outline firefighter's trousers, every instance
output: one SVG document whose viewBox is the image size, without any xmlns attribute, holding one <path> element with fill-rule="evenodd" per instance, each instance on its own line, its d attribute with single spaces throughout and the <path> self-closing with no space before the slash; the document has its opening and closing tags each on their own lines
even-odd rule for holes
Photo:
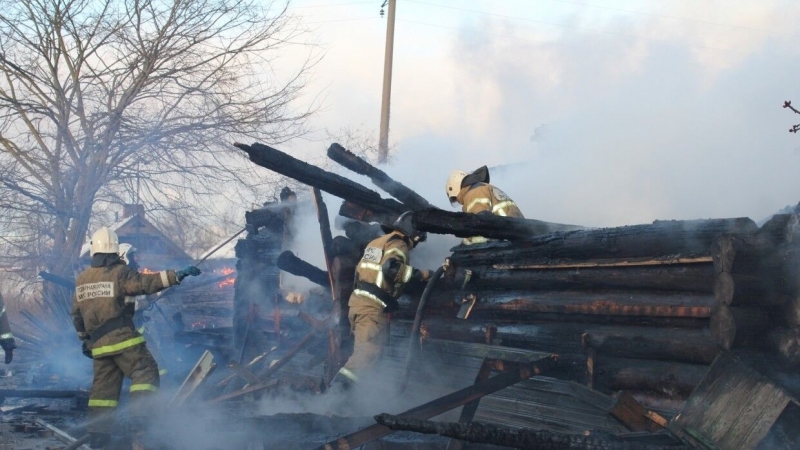
<svg viewBox="0 0 800 450">
<path fill-rule="evenodd" d="M 142 418 L 151 414 L 150 405 L 159 387 L 159 372 L 157 364 L 144 343 L 125 349 L 122 353 L 95 358 L 93 362 L 94 377 L 89 396 L 89 419 L 88 432 L 93 433 L 111 434 L 112 429 L 123 383 L 124 377 L 130 378 L 132 383 L 130 387 L 130 418 Z"/>
<path fill-rule="evenodd" d="M 379 308 L 372 306 L 351 305 L 348 316 L 351 324 L 351 330 L 354 335 L 354 352 L 340 372 L 353 381 L 358 381 L 359 374 L 372 368 L 380 359 L 383 353 L 384 346 L 388 345 L 389 333 L 386 314 Z"/>
</svg>

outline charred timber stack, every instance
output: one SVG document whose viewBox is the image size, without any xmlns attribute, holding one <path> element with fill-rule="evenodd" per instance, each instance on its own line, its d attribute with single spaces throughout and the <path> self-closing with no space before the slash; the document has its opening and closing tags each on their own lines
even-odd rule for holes
<svg viewBox="0 0 800 450">
<path fill-rule="evenodd" d="M 720 345 L 728 348 L 757 343 L 765 346 L 762 330 L 752 324 L 767 321 L 780 327 L 772 331 L 767 343 L 791 364 L 800 364 L 800 217 L 796 214 L 779 214 L 767 221 L 756 234 L 747 236 L 723 235 L 716 239 L 712 251 L 716 276 L 714 293 L 719 305 L 718 317 L 735 319 L 712 322 L 712 326 L 721 338 Z M 746 327 L 739 327 L 743 322 Z"/>
<path fill-rule="evenodd" d="M 291 219 L 294 213 L 295 203 L 292 199 L 283 202 L 267 204 L 262 208 L 247 212 L 245 216 L 247 231 L 246 237 L 237 241 L 235 252 L 238 259 L 234 298 L 234 348 L 241 353 L 241 359 L 253 358 L 260 348 L 269 348 L 273 336 L 266 336 L 260 329 L 274 329 L 277 325 L 272 318 L 280 291 L 280 271 L 277 265 L 278 258 L 286 246 L 285 240 L 292 238 L 287 234 L 291 228 Z"/>
<path fill-rule="evenodd" d="M 430 299 L 424 333 L 427 337 L 484 341 L 488 331 L 505 345 L 558 352 L 567 366 L 571 362 L 576 370 L 568 375 L 578 378 L 582 372 L 589 372 L 589 380 L 596 388 L 606 391 L 630 390 L 642 397 L 656 393 L 671 399 L 684 399 L 699 381 L 718 352 L 718 343 L 730 339 L 728 328 L 740 329 L 747 336 L 763 335 L 769 325 L 763 309 L 720 308 L 714 289 L 717 278 L 711 250 L 720 234 L 745 239 L 756 235 L 758 228 L 752 220 L 740 218 L 690 221 L 659 221 L 646 225 L 552 233 L 513 241 L 497 241 L 475 246 L 459 246 L 453 249 L 450 268 L 445 276 L 446 288 Z M 477 299 L 467 320 L 454 319 L 460 303 L 472 298 Z M 737 345 L 755 345 L 760 343 L 743 339 Z"/>
<path fill-rule="evenodd" d="M 454 247 L 449 268 L 436 292 L 429 300 L 421 333 L 423 340 L 432 338 L 491 343 L 559 353 L 566 378 L 588 382 L 602 391 L 628 391 L 653 406 L 675 409 L 697 384 L 720 349 L 763 347 L 766 336 L 774 326 L 769 314 L 789 306 L 800 290 L 793 274 L 773 275 L 783 281 L 780 295 L 763 296 L 771 282 L 758 279 L 762 274 L 796 255 L 791 238 L 797 219 L 777 217 L 760 229 L 748 218 L 687 221 L 660 221 L 644 225 L 588 230 L 575 226 L 525 219 L 465 214 L 434 209 L 416 193 L 336 144 L 329 149 L 329 156 L 344 166 L 371 179 L 379 187 L 403 202 L 385 199 L 376 192 L 344 178 L 305 163 L 268 146 L 237 144 L 255 163 L 344 199 L 340 215 L 353 220 L 345 224 L 346 237 L 337 237 L 331 246 L 333 254 L 348 263 L 330 270 L 345 286 L 364 247 L 378 232 L 368 222 L 386 222 L 405 210 L 414 210 L 414 222 L 419 230 L 462 237 L 483 236 L 494 240 L 486 244 Z M 409 326 L 418 297 L 409 296 L 403 309 L 394 315 L 393 327 Z M 467 320 L 456 317 L 460 310 L 469 311 Z M 472 308 L 461 308 L 474 300 Z M 349 292 L 338 297 L 345 301 Z"/>
</svg>

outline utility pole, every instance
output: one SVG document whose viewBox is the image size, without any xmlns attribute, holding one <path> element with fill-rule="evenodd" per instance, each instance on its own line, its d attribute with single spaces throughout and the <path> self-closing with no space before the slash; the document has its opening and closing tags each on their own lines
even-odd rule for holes
<svg viewBox="0 0 800 450">
<path fill-rule="evenodd" d="M 388 14 L 384 68 L 380 125 L 379 149 L 378 156 L 378 163 L 386 163 L 388 156 L 388 142 L 391 87 L 394 35 L 396 4 L 396 0 L 386 0 L 383 4 L 384 7 L 388 1 L 389 8 Z"/>
</svg>

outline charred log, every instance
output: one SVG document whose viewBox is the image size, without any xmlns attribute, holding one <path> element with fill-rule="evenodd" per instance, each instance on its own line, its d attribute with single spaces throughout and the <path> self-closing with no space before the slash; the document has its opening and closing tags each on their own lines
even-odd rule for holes
<svg viewBox="0 0 800 450">
<path fill-rule="evenodd" d="M 274 233 L 282 233 L 284 228 L 285 214 L 283 210 L 275 207 L 270 208 L 264 208 L 246 212 L 245 217 L 246 224 L 251 226 L 255 231 L 263 227 Z"/>
<path fill-rule="evenodd" d="M 800 215 L 796 214 L 776 214 L 765 223 L 761 227 L 758 232 L 759 236 L 764 238 L 774 245 L 778 245 L 792 242 L 800 238 Z"/>
<path fill-rule="evenodd" d="M 606 391 L 645 391 L 654 392 L 672 398 L 686 398 L 700 382 L 708 370 L 708 366 L 673 362 L 632 359 L 606 358 L 601 357 L 596 358 L 594 367 L 595 379 L 595 388 Z"/>
<path fill-rule="evenodd" d="M 700 364 L 710 364 L 716 356 L 719 350 L 713 337 L 708 331 L 677 329 L 633 327 L 594 327 L 587 330 L 583 340 L 587 347 L 594 348 L 599 354 L 614 357 L 682 362 Z"/>
<path fill-rule="evenodd" d="M 370 225 L 353 220 L 349 220 L 344 223 L 342 227 L 347 237 L 355 242 L 357 246 L 364 247 L 371 241 L 383 235 L 384 234 L 380 226 L 376 224 L 370 224 Z"/>
<path fill-rule="evenodd" d="M 570 291 L 536 292 L 527 291 L 517 292 L 480 292 L 479 300 L 473 310 L 473 314 L 483 311 L 507 312 L 506 317 L 510 319 L 530 317 L 525 313 L 548 313 L 564 315 L 635 316 L 709 318 L 716 303 L 713 295 L 692 293 L 624 292 Z"/>
<path fill-rule="evenodd" d="M 573 435 L 540 430 L 515 428 L 485 424 L 479 422 L 461 423 L 447 423 L 408 418 L 387 414 L 381 414 L 375 417 L 376 422 L 391 429 L 416 432 L 426 434 L 436 434 L 463 441 L 496 445 L 507 447 L 547 450 L 598 449 L 648 449 L 646 450 L 689 448 L 684 446 L 656 446 L 628 443 L 612 435 L 597 433 L 590 435 Z"/>
<path fill-rule="evenodd" d="M 330 289 L 330 282 L 327 272 L 299 258 L 290 251 L 284 251 L 277 257 L 277 267 L 282 270 L 296 276 L 303 277 L 327 289 Z"/>
<path fill-rule="evenodd" d="M 348 179 L 306 163 L 278 150 L 264 144 L 256 143 L 250 146 L 237 143 L 236 147 L 248 153 L 251 161 L 258 165 L 316 188 L 343 199 L 348 200 L 380 213 L 394 213 L 399 214 L 408 209 L 395 200 L 383 199 L 378 193 Z"/>
<path fill-rule="evenodd" d="M 589 230 L 558 232 L 516 243 L 500 242 L 482 246 L 461 246 L 454 249 L 453 262 L 465 265 L 492 265 L 500 261 L 508 261 L 518 265 L 556 264 L 573 261 L 608 260 L 624 261 L 630 258 L 649 260 L 653 258 L 670 256 L 674 258 L 694 258 L 700 256 L 710 256 L 710 247 L 715 237 L 722 233 L 753 233 L 758 228 L 750 218 L 685 221 L 657 221 L 651 224 Z"/>
<path fill-rule="evenodd" d="M 418 230 L 438 234 L 448 234 L 463 238 L 475 236 L 481 236 L 491 239 L 526 240 L 537 236 L 560 231 L 577 230 L 585 228 L 580 226 L 560 224 L 531 219 L 525 219 L 495 216 L 490 214 L 482 215 L 447 211 L 436 209 L 427 209 L 414 212 L 413 220 L 414 225 Z"/>
<path fill-rule="evenodd" d="M 367 223 L 393 223 L 400 214 L 395 212 L 380 211 L 371 209 L 355 202 L 346 200 L 342 204 L 339 210 L 339 215 L 355 220 Z"/>
<path fill-rule="evenodd" d="M 770 318 L 763 308 L 748 306 L 738 306 L 730 307 L 724 304 L 719 304 L 713 311 L 711 319 L 711 331 L 718 345 L 725 349 L 738 348 L 748 346 L 758 346 L 766 343 L 765 338 L 766 333 L 770 326 Z"/>
<path fill-rule="evenodd" d="M 634 267 L 596 267 L 576 269 L 534 270 L 510 270 L 473 267 L 466 289 L 470 291 L 501 288 L 510 290 L 515 289 L 523 289 L 533 291 L 558 290 L 640 290 L 705 293 L 713 293 L 715 278 L 713 264 L 698 264 Z M 465 278 L 460 274 L 452 281 L 457 286 L 462 286 Z"/>
<path fill-rule="evenodd" d="M 363 159 L 349 151 L 337 143 L 333 143 L 329 148 L 327 152 L 328 157 L 350 170 L 356 173 L 369 177 L 374 184 L 400 201 L 410 210 L 419 210 L 433 207 L 427 200 L 413 190 L 394 180 L 384 172 L 378 169 Z"/>
<path fill-rule="evenodd" d="M 426 338 L 458 340 L 469 342 L 485 342 L 487 326 L 496 326 L 495 339 L 504 346 L 535 350 L 545 349 L 561 354 L 583 354 L 586 348 L 593 348 L 602 356 L 624 358 L 682 362 L 696 364 L 710 364 L 719 350 L 708 329 L 701 330 L 598 325 L 589 323 L 559 322 L 530 322 L 509 324 L 500 322 L 431 318 L 423 322 L 421 330 L 423 345 Z"/>
</svg>

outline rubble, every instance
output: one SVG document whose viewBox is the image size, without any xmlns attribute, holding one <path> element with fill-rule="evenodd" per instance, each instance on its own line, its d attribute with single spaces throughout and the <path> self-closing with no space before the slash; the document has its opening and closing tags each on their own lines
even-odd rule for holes
<svg viewBox="0 0 800 450">
<path fill-rule="evenodd" d="M 397 198 L 393 200 L 343 177 L 305 163 L 258 142 L 250 146 L 237 144 L 254 162 L 311 186 L 325 265 L 321 270 L 291 253 L 295 240 L 319 238 L 298 235 L 300 211 L 313 205 L 289 195 L 245 214 L 246 227 L 235 235 L 236 268 L 170 291 L 158 297 L 164 307 L 203 324 L 191 330 L 159 309 L 160 342 L 170 359 L 184 363 L 173 377 L 186 380 L 174 394 L 164 421 L 177 430 L 190 413 L 208 438 L 202 441 L 177 431 L 188 448 L 216 448 L 228 436 L 248 448 L 354 448 L 374 441 L 385 448 L 462 448 L 465 442 L 528 448 L 700 448 L 709 443 L 720 448 L 758 448 L 759 442 L 800 443 L 783 425 L 798 418 L 795 387 L 778 381 L 787 371 L 778 356 L 797 363 L 800 292 L 798 215 L 778 215 L 760 227 L 748 218 L 670 221 L 622 227 L 594 229 L 529 219 L 463 214 L 436 209 L 414 191 L 335 143 L 328 156 Z M 400 388 L 378 400 L 383 411 L 374 424 L 357 404 L 341 406 L 329 399 L 342 395 L 330 383 L 352 349 L 346 310 L 355 268 L 366 244 L 381 232 L 375 221 L 389 220 L 409 209 L 419 230 L 462 237 L 485 236 L 489 243 L 454 247 L 420 300 L 422 286 L 411 287 L 392 316 L 383 383 Z M 27 349 L 46 353 L 42 337 L 59 328 L 62 305 L 49 305 L 44 314 L 28 314 L 21 333 Z M 0 386 L 0 398 L 85 398 L 85 391 L 65 386 L 47 386 L 53 390 Z M 708 425 L 729 412 L 742 412 L 731 424 L 759 416 L 762 420 L 747 433 Z M 337 224 L 345 235 L 333 237 L 322 190 L 343 199 Z M 294 402 L 316 413 L 297 416 L 263 413 L 272 403 Z M 303 293 L 290 289 L 282 271 L 306 278 L 318 286 Z M 8 415 L 27 414 L 33 427 L 41 407 L 15 403 Z M 735 380 L 734 397 L 725 397 L 713 387 L 716 380 Z M 154 442 L 166 443 L 177 438 L 162 429 L 149 433 Z M 395 429 L 436 434 L 433 438 L 404 432 L 401 438 L 387 439 Z M 750 387 L 773 401 L 750 402 Z M 74 441 L 81 429 L 64 429 Z M 338 417 L 349 407 L 351 418 Z"/>
</svg>

